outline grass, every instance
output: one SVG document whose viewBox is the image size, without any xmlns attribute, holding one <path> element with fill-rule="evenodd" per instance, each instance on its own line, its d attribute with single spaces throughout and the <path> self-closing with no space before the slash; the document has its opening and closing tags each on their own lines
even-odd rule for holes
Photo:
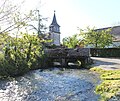
<svg viewBox="0 0 120 101">
<path fill-rule="evenodd" d="M 96 87 L 96 93 L 101 95 L 101 101 L 108 101 L 108 99 L 112 98 L 114 96 L 119 92 L 120 92 L 120 70 L 102 70 L 104 69 L 93 67 L 95 68 L 91 68 L 90 70 L 96 72 L 100 74 L 102 76 L 100 76 L 103 82 L 99 85 Z"/>
</svg>

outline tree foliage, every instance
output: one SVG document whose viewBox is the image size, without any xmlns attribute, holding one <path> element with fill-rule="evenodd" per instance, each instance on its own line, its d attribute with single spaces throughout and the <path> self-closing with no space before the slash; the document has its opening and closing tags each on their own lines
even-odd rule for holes
<svg viewBox="0 0 120 101">
<path fill-rule="evenodd" d="M 111 45 L 113 40 L 113 37 L 111 33 L 111 29 L 100 30 L 96 30 L 93 28 L 94 29 L 90 29 L 89 27 L 85 30 L 80 30 L 80 34 L 83 38 L 84 44 L 87 45 L 92 45 L 92 47 L 97 48 L 102 48 L 107 47 Z"/>
<path fill-rule="evenodd" d="M 16 5 L 12 4 L 12 1 L 10 0 L 0 0 L 0 25 L 1 29 L 0 27 L 0 33 L 3 33 L 8 32 L 18 27 L 18 26 L 14 20 L 16 20 L 14 18 L 16 17 L 16 13 L 19 12 L 20 6 L 22 5 L 18 4 L 20 5 Z"/>
<path fill-rule="evenodd" d="M 80 35 L 76 34 L 70 37 L 63 38 L 63 45 L 69 48 L 74 48 L 79 45 L 80 45 L 81 39 L 80 41 L 79 36 Z"/>
<path fill-rule="evenodd" d="M 38 19 L 38 15 L 36 13 L 35 15 L 35 10 L 32 10 L 28 12 L 30 13 L 21 12 L 22 5 L 25 3 L 23 2 L 24 0 L 20 2 L 18 0 L 19 4 L 13 4 L 14 2 L 14 0 L 0 0 L 0 33 L 12 32 L 18 30 L 20 31 L 20 29 L 24 30 L 22 28 L 29 30 L 29 28 L 27 27 L 34 26 L 30 24 L 32 23 L 37 20 L 37 21 L 40 20 L 40 21 L 44 19 L 40 18 L 42 19 Z M 43 23 L 41 23 L 39 27 L 42 28 L 44 27 Z"/>
<path fill-rule="evenodd" d="M 43 48 L 45 43 L 49 42 L 50 41 L 45 39 L 43 34 L 41 34 L 44 29 L 44 24 L 41 22 L 40 23 L 38 27 L 39 27 L 39 31 L 41 31 L 40 36 L 37 35 L 39 34 L 29 34 L 28 30 L 27 29 L 26 33 L 22 33 L 20 29 L 22 28 L 26 28 L 30 26 L 30 23 L 37 20 L 37 21 L 41 21 L 42 19 L 41 18 L 39 19 L 34 13 L 34 11 L 30 11 L 30 13 L 28 14 L 21 14 L 19 11 L 19 6 L 17 5 L 12 5 L 10 1 L 12 0 L 3 0 L 0 6 L 0 26 L 2 26 L 0 30 L 0 56 L 2 56 L 2 58 L 0 60 L 0 76 L 12 76 L 21 75 L 32 69 L 35 69 L 41 67 L 43 63 L 44 53 Z M 11 32 L 12 30 L 12 34 Z M 13 35 L 10 35 L 11 34 Z"/>
<path fill-rule="evenodd" d="M 1 47 L 3 48 L 2 52 L 4 55 L 3 59 L 0 62 L 1 62 L 0 65 L 0 75 L 14 76 L 23 74 L 24 73 L 31 69 L 39 68 L 41 67 L 44 56 L 44 53 L 42 43 L 44 42 L 45 44 L 46 40 L 42 39 L 40 39 L 37 35 L 33 34 L 34 35 L 30 35 L 27 33 L 21 33 L 20 37 L 13 37 L 9 36 L 6 32 L 6 35 L 4 34 L 5 35 L 4 38 L 2 38 L 4 42 L 2 44 L 1 42 Z M 2 36 L 1 34 L 0 36 Z"/>
</svg>

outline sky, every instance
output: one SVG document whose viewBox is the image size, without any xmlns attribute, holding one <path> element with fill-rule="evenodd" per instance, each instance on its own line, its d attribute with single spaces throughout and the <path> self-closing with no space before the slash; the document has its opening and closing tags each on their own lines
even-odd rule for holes
<svg viewBox="0 0 120 101">
<path fill-rule="evenodd" d="M 40 10 L 40 14 L 44 17 L 49 19 L 48 20 L 46 23 L 47 27 L 48 26 L 51 24 L 54 12 L 55 9 L 56 13 L 56 16 L 58 24 L 62 27 L 60 28 L 61 32 L 61 39 L 65 37 L 67 37 L 77 33 L 79 33 L 79 28 L 81 29 L 85 29 L 87 26 L 99 28 L 108 27 L 118 25 L 120 25 L 120 0 L 26 0 L 26 1 L 23 7 L 22 8 L 24 11 L 38 9 Z"/>
</svg>

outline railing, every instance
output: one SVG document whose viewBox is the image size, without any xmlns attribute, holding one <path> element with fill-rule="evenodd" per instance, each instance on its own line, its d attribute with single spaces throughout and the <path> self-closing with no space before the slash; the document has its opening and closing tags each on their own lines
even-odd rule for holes
<svg viewBox="0 0 120 101">
<path fill-rule="evenodd" d="M 92 57 L 120 57 L 120 48 L 90 48 L 90 53 Z"/>
</svg>

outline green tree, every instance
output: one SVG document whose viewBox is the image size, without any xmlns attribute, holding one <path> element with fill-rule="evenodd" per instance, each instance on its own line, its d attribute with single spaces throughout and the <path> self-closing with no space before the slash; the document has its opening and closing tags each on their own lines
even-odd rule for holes
<svg viewBox="0 0 120 101">
<path fill-rule="evenodd" d="M 29 29 L 27 28 L 31 25 L 29 24 L 34 22 L 32 21 L 35 21 L 37 17 L 34 12 L 35 11 L 30 10 L 32 11 L 29 11 L 29 13 L 24 13 L 26 12 L 21 11 L 21 9 L 24 3 L 24 0 L 21 0 L 17 2 L 19 3 L 14 3 L 14 0 L 0 0 L 0 34 L 2 34 L 8 32 L 8 33 L 12 31 L 12 33 L 18 30 L 18 28 L 20 32 L 20 29 L 24 30 L 21 28 L 27 29 Z"/>
<path fill-rule="evenodd" d="M 113 37 L 111 33 L 110 35 L 111 31 L 111 29 L 100 30 L 96 30 L 93 28 L 94 29 L 90 29 L 89 27 L 85 30 L 80 30 L 80 36 L 84 37 L 83 38 L 84 44 L 87 45 L 92 45 L 92 47 L 97 48 L 103 48 L 107 47 L 111 45 L 113 41 Z"/>
<path fill-rule="evenodd" d="M 3 41 L 5 42 L 1 45 L 4 47 L 2 51 L 2 52 L 4 55 L 3 59 L 0 62 L 0 75 L 12 76 L 21 75 L 25 73 L 31 69 L 36 69 L 41 67 L 42 66 L 42 62 L 44 58 L 43 43 L 42 45 L 43 41 L 45 44 L 47 41 L 43 39 L 40 39 L 37 34 L 29 35 L 31 34 L 25 33 L 21 33 L 20 37 L 13 37 L 9 36 L 6 32 L 6 36 L 5 36 Z"/>
<path fill-rule="evenodd" d="M 11 31 L 16 28 L 17 28 L 18 24 L 17 26 L 16 22 L 14 22 L 14 18 L 16 13 L 20 11 L 20 7 L 22 3 L 23 2 L 20 3 L 19 1 L 20 4 L 15 5 L 15 3 L 14 5 L 12 0 L 0 0 L 0 34 L 3 33 Z"/>
<path fill-rule="evenodd" d="M 24 14 L 24 15 L 19 12 L 18 6 L 14 5 L 11 5 L 10 0 L 3 0 L 3 1 L 0 6 L 0 25 L 2 27 L 0 30 L 0 53 L 2 53 L 3 58 L 1 59 L 0 64 L 0 76 L 2 75 L 9 76 L 13 76 L 20 75 L 24 73 L 25 73 L 31 69 L 35 69 L 41 67 L 44 56 L 44 52 L 43 50 L 44 44 L 48 42 L 44 37 L 44 35 L 38 36 L 38 34 L 41 34 L 43 30 L 45 30 L 43 23 L 44 22 L 39 22 L 43 19 L 40 18 L 40 13 L 39 15 L 39 19 L 34 13 L 34 11 L 30 11 L 30 13 L 28 14 Z M 35 21 L 36 19 L 39 23 L 39 29 L 37 30 L 37 34 L 33 34 L 33 35 L 27 33 L 29 33 L 27 28 L 29 27 L 31 22 Z M 26 28 L 26 33 L 20 33 L 20 29 L 22 28 Z M 11 35 L 14 35 L 14 37 L 10 35 L 9 35 L 11 32 L 16 31 Z M 3 24 L 4 21 L 5 25 L 6 26 L 2 26 L 1 24 Z M 5 22 L 7 22 L 7 26 L 6 24 Z"/>
<path fill-rule="evenodd" d="M 76 34 L 70 37 L 63 38 L 63 45 L 69 48 L 75 48 L 78 44 L 79 46 L 79 44 L 81 40 L 80 41 L 79 36 L 80 35 Z"/>
</svg>

